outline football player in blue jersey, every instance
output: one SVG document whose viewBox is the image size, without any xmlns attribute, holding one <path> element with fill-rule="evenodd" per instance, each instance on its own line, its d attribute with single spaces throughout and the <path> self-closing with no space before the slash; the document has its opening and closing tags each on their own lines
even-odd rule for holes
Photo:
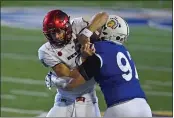
<svg viewBox="0 0 174 118">
<path fill-rule="evenodd" d="M 129 52 L 123 44 L 126 41 L 129 34 L 129 27 L 125 20 L 120 17 L 116 15 L 110 15 L 108 19 L 106 24 L 103 26 L 100 38 L 103 41 L 98 41 L 94 43 L 95 49 L 90 47 L 88 43 L 82 47 L 82 52 L 88 54 L 88 57 L 83 57 L 85 61 L 77 68 L 69 71 L 69 77 L 74 78 L 68 86 L 67 84 L 67 89 L 70 89 L 84 83 L 94 77 L 96 82 L 98 83 L 104 95 L 105 100 L 107 105 L 107 109 L 103 117 L 109 118 L 122 117 L 152 117 L 151 109 L 146 100 L 145 94 L 140 85 L 138 75 L 135 64 L 131 57 Z"/>
</svg>

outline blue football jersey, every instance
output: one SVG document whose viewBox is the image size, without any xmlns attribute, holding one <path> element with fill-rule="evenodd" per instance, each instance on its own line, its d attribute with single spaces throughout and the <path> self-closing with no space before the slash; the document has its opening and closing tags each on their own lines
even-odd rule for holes
<svg viewBox="0 0 174 118">
<path fill-rule="evenodd" d="M 112 105 L 122 102 L 135 98 L 145 98 L 145 95 L 139 83 L 139 80 L 137 72 L 136 67 L 127 49 L 122 45 L 117 44 L 113 42 L 107 41 L 101 41 L 99 42 L 95 42 L 94 44 L 96 49 L 96 53 L 100 55 L 102 60 L 103 65 L 102 66 L 100 69 L 100 72 L 95 77 L 96 82 L 98 83 L 103 93 L 108 107 L 110 107 Z"/>
</svg>

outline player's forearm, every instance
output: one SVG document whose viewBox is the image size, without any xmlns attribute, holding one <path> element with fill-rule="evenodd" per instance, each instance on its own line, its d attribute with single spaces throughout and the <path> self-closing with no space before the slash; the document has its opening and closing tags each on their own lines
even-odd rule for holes
<svg viewBox="0 0 174 118">
<path fill-rule="evenodd" d="M 66 83 L 66 88 L 64 89 L 71 89 L 76 87 L 84 83 L 85 83 L 85 81 L 81 75 L 76 68 L 72 70 L 69 70 L 71 69 L 64 64 L 62 63 L 57 65 L 56 65 L 52 68 L 56 74 L 59 78 L 67 80 L 66 79 L 70 80 L 68 79 L 71 78 L 72 78 L 71 82 L 67 84 Z M 59 81 L 56 79 L 54 79 L 54 82 Z"/>
<path fill-rule="evenodd" d="M 82 31 L 82 32 L 78 37 L 79 43 L 83 45 L 91 40 L 89 40 L 89 39 L 91 35 L 92 34 L 97 30 L 99 29 L 106 23 L 109 16 L 108 15 L 106 12 L 103 12 L 96 14 L 90 23 L 87 27 L 86 29 L 90 31 L 87 33 L 86 33 Z"/>
<path fill-rule="evenodd" d="M 95 53 L 94 55 L 90 56 L 77 68 L 75 68 L 71 70 L 66 66 L 63 63 L 62 65 L 58 65 L 56 69 L 54 68 L 55 73 L 56 71 L 61 70 L 61 75 L 59 71 L 58 75 L 59 74 L 58 76 L 60 77 L 64 76 L 72 78 L 71 82 L 68 84 L 66 88 L 69 89 L 74 88 L 80 85 L 85 83 L 87 81 L 91 79 L 94 75 L 98 73 L 101 65 L 101 62 L 99 58 Z M 62 79 L 64 79 L 63 77 Z"/>
<path fill-rule="evenodd" d="M 96 14 L 90 23 L 87 27 L 91 32 L 95 32 L 96 30 L 100 28 L 106 23 L 109 16 L 108 15 L 106 12 L 101 12 L 97 14 Z"/>
<path fill-rule="evenodd" d="M 68 83 L 64 89 L 69 90 L 70 90 L 79 86 L 85 83 L 86 81 L 83 77 L 79 72 L 78 69 L 74 68 L 76 69 L 71 70 L 69 77 L 72 78 L 70 82 L 71 83 Z"/>
<path fill-rule="evenodd" d="M 74 70 L 73 74 L 76 74 L 76 76 L 72 75 L 74 76 L 71 75 L 71 77 L 74 77 L 71 81 L 66 87 L 65 89 L 67 89 L 67 90 L 75 88 L 85 83 L 86 81 L 80 74 L 77 70 L 76 73 Z M 78 73 L 78 77 L 77 75 Z"/>
<path fill-rule="evenodd" d="M 69 77 L 76 79 L 81 78 L 81 77 L 80 73 L 79 73 L 77 68 L 74 68 L 74 69 L 70 71 Z"/>
<path fill-rule="evenodd" d="M 65 64 L 61 63 L 61 64 L 56 65 L 53 67 L 52 68 L 58 77 L 64 77 L 64 76 L 68 77 L 69 76 L 71 71 L 70 70 Z"/>
</svg>

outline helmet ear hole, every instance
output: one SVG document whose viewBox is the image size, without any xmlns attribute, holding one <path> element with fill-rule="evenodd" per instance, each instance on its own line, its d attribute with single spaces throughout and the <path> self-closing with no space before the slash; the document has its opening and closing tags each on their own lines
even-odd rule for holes
<svg viewBox="0 0 174 118">
<path fill-rule="evenodd" d="M 116 40 L 120 40 L 120 37 L 118 36 L 117 35 Z"/>
<path fill-rule="evenodd" d="M 120 29 L 121 25 L 120 22 L 118 26 L 119 26 Z"/>
</svg>

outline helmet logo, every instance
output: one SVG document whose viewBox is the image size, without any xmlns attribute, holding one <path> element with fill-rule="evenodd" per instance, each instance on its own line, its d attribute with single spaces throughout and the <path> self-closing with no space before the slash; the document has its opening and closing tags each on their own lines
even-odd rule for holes
<svg viewBox="0 0 174 118">
<path fill-rule="evenodd" d="M 107 27 L 109 27 L 113 29 L 115 29 L 118 25 L 118 20 L 117 19 L 113 19 L 111 20 L 107 23 Z"/>
<path fill-rule="evenodd" d="M 113 29 L 115 29 L 117 26 L 118 24 L 119 23 L 114 20 L 110 20 L 107 24 L 107 27 L 109 27 Z"/>
</svg>

